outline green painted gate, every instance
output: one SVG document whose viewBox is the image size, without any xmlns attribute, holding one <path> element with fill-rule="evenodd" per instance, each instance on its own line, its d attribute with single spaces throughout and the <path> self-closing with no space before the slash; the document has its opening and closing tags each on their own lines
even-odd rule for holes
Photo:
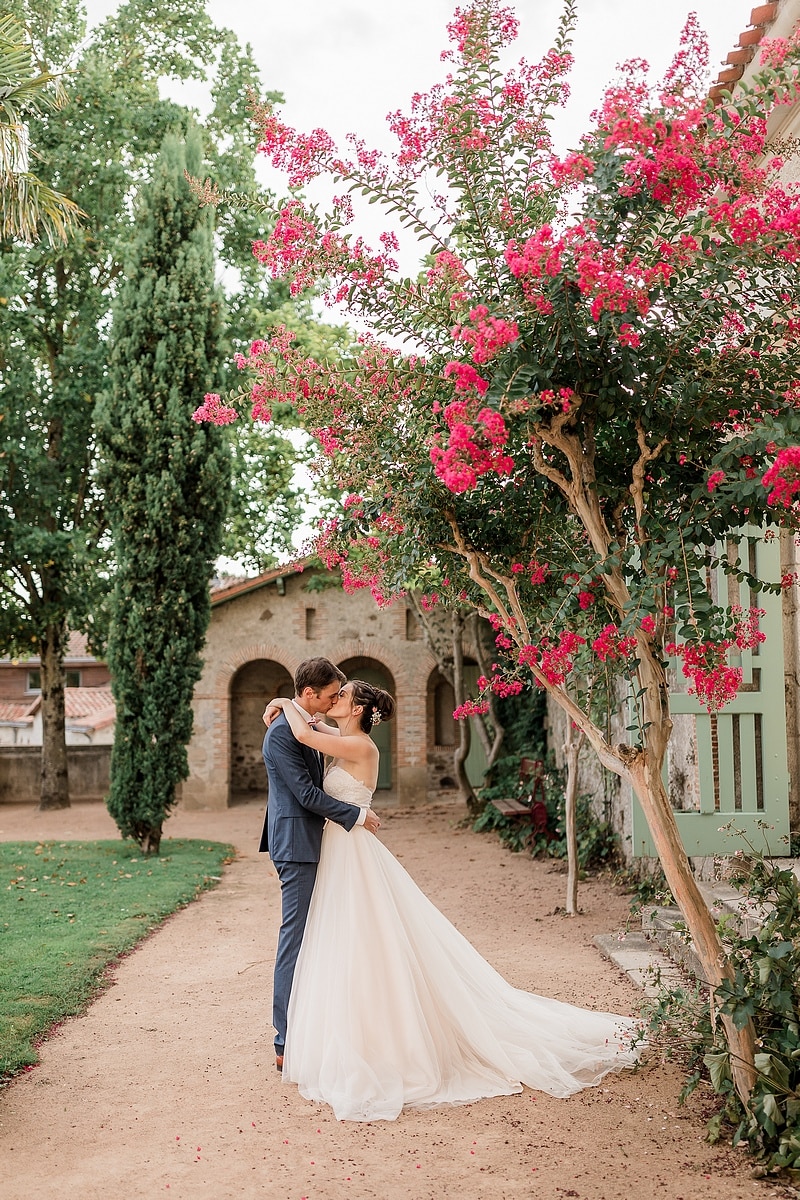
<svg viewBox="0 0 800 1200">
<path fill-rule="evenodd" d="M 718 714 L 710 715 L 685 689 L 671 692 L 671 709 L 679 737 L 672 738 L 664 775 L 686 852 L 691 856 L 727 855 L 744 846 L 734 830 L 742 830 L 752 845 L 779 856 L 788 854 L 789 816 L 781 594 L 751 593 L 749 588 L 717 568 L 716 595 L 747 610 L 752 604 L 766 610 L 760 626 L 768 638 L 759 647 L 730 657 L 731 665 L 742 667 L 743 679 L 737 698 Z M 745 565 L 751 574 L 770 583 L 780 581 L 779 537 L 767 540 L 755 533 L 738 545 L 729 545 L 729 562 L 734 562 L 739 554 L 748 556 Z M 653 856 L 655 852 L 641 807 L 634 796 L 632 816 L 632 848 L 635 856 Z M 684 678 L 673 662 L 673 681 L 680 689 Z"/>
</svg>

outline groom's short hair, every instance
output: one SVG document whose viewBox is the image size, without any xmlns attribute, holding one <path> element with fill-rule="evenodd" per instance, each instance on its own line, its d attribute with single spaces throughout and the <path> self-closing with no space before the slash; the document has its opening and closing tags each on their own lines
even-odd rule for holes
<svg viewBox="0 0 800 1200">
<path fill-rule="evenodd" d="M 302 661 L 296 670 L 294 679 L 295 693 L 299 697 L 305 689 L 309 687 L 316 693 L 335 682 L 342 684 L 346 681 L 346 675 L 328 659 L 324 657 L 317 657 Z"/>
</svg>

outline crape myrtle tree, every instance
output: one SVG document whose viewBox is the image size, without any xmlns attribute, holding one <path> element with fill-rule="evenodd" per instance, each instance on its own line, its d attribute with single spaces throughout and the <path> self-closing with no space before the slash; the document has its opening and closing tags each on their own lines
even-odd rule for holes
<svg viewBox="0 0 800 1200">
<path fill-rule="evenodd" d="M 176 785 L 189 774 L 186 748 L 192 729 L 192 692 L 202 668 L 201 652 L 210 615 L 209 580 L 220 547 L 229 481 L 229 451 L 222 430 L 191 421 L 197 394 L 215 383 L 220 356 L 221 296 L 216 286 L 211 216 L 190 191 L 184 172 L 199 173 L 202 157 L 200 131 L 190 128 L 184 141 L 167 134 L 151 180 L 142 190 L 137 210 L 138 234 L 115 307 L 111 344 L 110 387 L 98 406 L 96 421 L 101 452 L 100 477 L 113 539 L 116 564 L 107 655 L 117 712 L 108 807 L 123 836 L 135 838 L 145 854 L 158 853 L 163 823 L 174 803 Z"/>
<path fill-rule="evenodd" d="M 486 694 L 518 693 L 531 681 L 559 704 L 606 767 L 628 781 L 642 804 L 667 880 L 683 912 L 709 984 L 723 993 L 732 973 L 681 843 L 661 774 L 671 731 L 667 658 L 675 653 L 695 692 L 713 712 L 735 693 L 741 675 L 729 656 L 763 638 L 756 610 L 738 611 L 712 593 L 709 568 L 720 560 L 755 589 L 760 584 L 718 546 L 746 524 L 796 526 L 800 481 L 798 339 L 800 328 L 800 200 L 777 176 L 782 160 L 766 144 L 767 116 L 799 96 L 797 43 L 773 42 L 764 48 L 759 75 L 716 107 L 707 100 L 707 48 L 693 18 L 664 82 L 652 90 L 638 61 L 606 92 L 578 149 L 560 158 L 550 142 L 550 117 L 566 97 L 575 4 L 567 0 L 553 47 L 539 63 L 505 68 L 504 53 L 518 31 L 514 15 L 494 0 L 478 0 L 453 16 L 447 79 L 389 118 L 398 149 L 387 159 L 356 140 L 342 154 L 322 130 L 299 135 L 268 104 L 261 109 L 262 149 L 296 188 L 325 173 L 334 181 L 328 215 L 296 198 L 282 208 L 270 236 L 254 245 L 255 256 L 298 291 L 324 279 L 330 296 L 371 328 L 348 363 L 309 359 L 280 330 L 251 352 L 253 417 L 267 421 L 272 403 L 290 400 L 302 412 L 346 497 L 339 518 L 322 532 L 320 553 L 341 567 L 348 587 L 370 586 L 381 604 L 409 585 L 474 606 L 496 627 L 496 665 L 481 683 Z M 754 1033 L 747 1007 L 720 1005 L 733 1083 L 745 1102 L 754 1082 Z M 382 204 L 395 224 L 374 252 L 348 230 L 350 190 Z M 592 680 L 629 685 L 632 713 L 627 740 L 613 741 L 609 722 L 596 718 Z M 402 278 L 394 261 L 398 227 L 419 237 L 431 264 L 415 278 Z M 236 396 L 204 408 L 224 421 L 237 411 Z"/>
</svg>

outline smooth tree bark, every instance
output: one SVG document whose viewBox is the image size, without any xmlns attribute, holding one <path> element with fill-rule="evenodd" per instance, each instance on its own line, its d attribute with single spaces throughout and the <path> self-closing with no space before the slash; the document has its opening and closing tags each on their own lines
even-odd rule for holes
<svg viewBox="0 0 800 1200">
<path fill-rule="evenodd" d="M 579 792 L 580 766 L 580 752 L 583 739 L 583 733 L 577 734 L 572 722 L 568 720 L 566 739 L 563 747 L 566 769 L 565 808 L 565 826 L 568 872 L 567 877 L 565 911 L 570 917 L 578 913 L 578 894 L 579 872 L 577 828 L 577 799 Z"/>
<path fill-rule="evenodd" d="M 475 807 L 475 793 L 466 773 L 465 763 L 470 750 L 471 740 L 471 722 L 461 721 L 458 725 L 459 741 L 454 752 L 454 767 L 458 786 L 462 798 L 469 808 Z M 454 694 L 457 707 L 464 703 L 467 698 L 464 676 L 463 643 L 464 617 L 453 609 L 451 616 L 453 677 Z"/>
</svg>

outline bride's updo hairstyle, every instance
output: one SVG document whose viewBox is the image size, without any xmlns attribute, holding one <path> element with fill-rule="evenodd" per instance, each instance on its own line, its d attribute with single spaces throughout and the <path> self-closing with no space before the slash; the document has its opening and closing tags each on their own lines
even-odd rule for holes
<svg viewBox="0 0 800 1200">
<path fill-rule="evenodd" d="M 373 727 L 382 721 L 390 719 L 394 714 L 396 706 L 393 698 L 388 692 L 364 681 L 355 679 L 350 681 L 352 685 L 352 702 L 354 706 L 363 706 L 363 711 L 360 718 L 360 727 L 363 732 L 370 733 Z"/>
</svg>

